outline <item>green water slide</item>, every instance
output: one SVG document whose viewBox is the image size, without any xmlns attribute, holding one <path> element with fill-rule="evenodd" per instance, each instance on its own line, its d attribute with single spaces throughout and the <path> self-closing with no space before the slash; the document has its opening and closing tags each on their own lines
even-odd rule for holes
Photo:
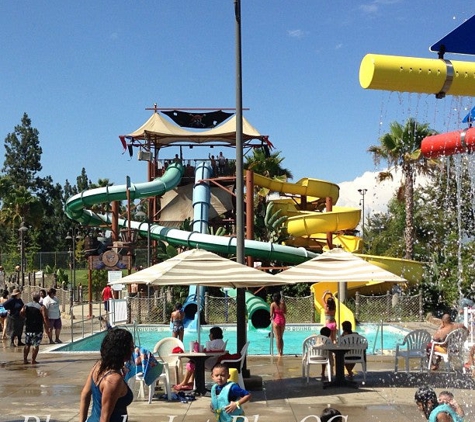
<svg viewBox="0 0 475 422">
<path fill-rule="evenodd" d="M 264 328 L 268 328 L 270 325 L 270 305 L 266 301 L 259 297 L 254 295 L 246 290 L 245 295 L 245 300 L 246 308 L 248 316 L 248 329 Z M 235 299 L 237 294 L 236 289 L 226 289 L 227 293 L 229 297 Z"/>
<path fill-rule="evenodd" d="M 183 166 L 178 163 L 171 163 L 163 176 L 150 182 L 103 187 L 85 191 L 71 197 L 66 201 L 65 212 L 69 218 L 82 224 L 90 226 L 112 225 L 112 213 L 101 214 L 93 212 L 89 208 L 96 204 L 127 200 L 127 190 L 131 200 L 163 195 L 167 191 L 173 189 L 179 184 L 184 172 Z M 164 241 L 176 246 L 181 246 L 191 248 L 201 248 L 212 252 L 235 255 L 237 241 L 235 237 L 216 236 L 202 233 L 184 231 L 154 224 L 150 224 L 150 234 L 151 238 Z M 276 260 L 291 264 L 298 264 L 316 256 L 316 254 L 301 248 L 251 240 L 245 240 L 245 254 L 265 260 Z M 118 223 L 120 228 L 131 228 L 138 231 L 140 235 L 147 236 L 149 229 L 149 223 L 145 222 L 129 221 L 120 217 Z"/>
<path fill-rule="evenodd" d="M 65 212 L 68 217 L 84 225 L 95 226 L 110 222 L 110 214 L 104 215 L 97 214 L 87 209 L 87 208 L 99 203 L 109 203 L 115 201 L 127 200 L 127 190 L 131 201 L 139 199 L 162 195 L 166 192 L 173 189 L 179 184 L 184 173 L 184 167 L 178 163 L 173 163 L 169 165 L 163 177 L 154 180 L 150 182 L 141 183 L 137 184 L 129 183 L 125 185 L 110 186 L 97 188 L 84 191 L 69 198 L 66 203 L 65 208 Z M 127 220 L 121 219 L 121 225 L 126 226 Z M 146 235 L 146 229 L 144 234 Z"/>
</svg>

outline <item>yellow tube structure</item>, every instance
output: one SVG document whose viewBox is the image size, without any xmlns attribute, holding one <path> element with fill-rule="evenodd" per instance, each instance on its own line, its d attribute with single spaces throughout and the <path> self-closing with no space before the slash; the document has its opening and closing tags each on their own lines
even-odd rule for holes
<svg viewBox="0 0 475 422">
<path fill-rule="evenodd" d="M 368 54 L 362 59 L 359 72 L 359 80 L 362 88 L 369 89 L 434 94 L 439 98 L 449 95 L 468 96 L 475 96 L 475 63 L 438 59 L 429 59 L 409 57 Z"/>
</svg>

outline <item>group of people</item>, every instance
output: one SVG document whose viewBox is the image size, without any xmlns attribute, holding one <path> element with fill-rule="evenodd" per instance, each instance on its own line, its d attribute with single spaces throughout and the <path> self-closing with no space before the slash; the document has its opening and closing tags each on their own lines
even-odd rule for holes
<svg viewBox="0 0 475 422">
<path fill-rule="evenodd" d="M 108 331 L 101 345 L 100 352 L 101 358 L 91 369 L 81 393 L 79 422 L 97 422 L 101 421 L 114 422 L 122 422 L 127 420 L 127 408 L 133 400 L 133 393 L 125 380 L 125 366 L 131 359 L 136 348 L 130 331 L 118 327 L 114 327 Z M 229 380 L 230 376 L 229 369 L 226 365 L 216 362 L 211 371 L 211 376 L 214 384 L 211 390 L 211 401 L 210 408 L 218 422 L 232 421 L 233 417 L 244 414 L 242 405 L 251 399 L 251 394 L 237 384 Z M 213 327 L 210 332 L 211 341 L 224 347 L 224 343 L 222 339 L 222 330 L 218 327 Z M 91 402 L 92 406 L 89 414 Z"/>
<path fill-rule="evenodd" d="M 22 292 L 18 289 L 13 289 L 10 294 L 7 289 L 2 292 L 2 297 L 0 301 L 0 311 L 2 326 L 2 339 L 6 339 L 10 336 L 10 347 L 16 347 L 25 346 L 26 357 L 31 346 L 38 349 L 43 337 L 43 331 L 47 335 L 50 344 L 61 343 L 60 336 L 62 326 L 60 302 L 56 294 L 56 289 L 52 288 L 47 292 L 43 289 L 37 292 L 33 293 L 31 301 L 25 304 L 21 297 Z M 23 331 L 25 332 L 25 342 L 22 341 Z M 32 362 L 35 363 L 35 357 Z M 25 356 L 25 364 L 27 360 Z"/>
<path fill-rule="evenodd" d="M 24 303 L 21 297 L 22 292 L 18 289 L 13 289 L 10 294 L 7 289 L 3 291 L 0 303 L 2 310 L 2 338 L 7 340 L 10 336 L 10 347 L 24 347 L 24 364 L 30 363 L 27 358 L 32 348 L 32 364 L 38 364 L 36 359 L 38 354 L 39 348 L 43 338 L 43 333 L 46 332 L 50 344 L 61 343 L 60 334 L 62 326 L 61 317 L 60 302 L 56 295 L 56 289 L 52 288 L 47 292 L 43 289 L 34 293 L 30 302 Z M 25 335 L 24 342 L 22 341 L 23 331 Z M 53 341 L 53 333 L 55 337 Z"/>
<path fill-rule="evenodd" d="M 100 421 L 122 422 L 127 414 L 127 406 L 132 402 L 133 394 L 124 379 L 124 365 L 132 358 L 135 347 L 130 331 L 116 327 L 109 329 L 101 347 L 101 358 L 92 368 L 82 391 L 80 410 L 80 422 L 96 422 Z M 211 401 L 210 408 L 218 422 L 231 421 L 235 416 L 243 414 L 242 405 L 251 400 L 251 393 L 230 380 L 230 372 L 228 366 L 221 363 L 219 358 L 211 359 L 207 363 L 206 368 L 211 370 L 211 377 L 214 383 L 211 392 Z M 425 386 L 418 389 L 414 396 L 419 409 L 430 422 L 462 422 L 464 415 L 463 410 L 449 391 L 442 391 L 438 397 L 432 388 Z M 279 292 L 273 295 L 270 311 L 270 316 L 279 354 L 283 355 L 286 306 Z M 330 292 L 325 292 L 324 297 L 326 321 L 320 333 L 333 340 L 336 328 L 334 299 Z M 181 304 L 177 303 L 170 317 L 173 336 L 183 341 L 184 328 L 183 324 L 185 315 Z M 219 327 L 211 327 L 209 335 L 211 340 L 207 345 L 210 351 L 224 351 L 223 330 Z M 444 315 L 441 325 L 434 335 L 434 340 L 441 341 L 454 329 L 459 328 L 459 324 L 451 323 L 449 315 Z M 192 389 L 195 366 L 191 359 L 186 367 L 187 371 L 182 382 L 173 387 L 178 391 Z M 320 420 L 325 422 L 343 420 L 347 419 L 336 409 L 328 407 L 321 413 Z M 345 320 L 342 324 L 342 336 L 353 334 L 351 322 Z M 345 365 L 349 377 L 353 375 L 354 364 Z M 92 400 L 91 414 L 88 418 L 88 410 Z M 326 368 L 322 367 L 322 378 Z"/>
<path fill-rule="evenodd" d="M 101 345 L 100 353 L 101 357 L 99 361 L 94 364 L 87 378 L 81 393 L 79 422 L 97 422 L 101 421 L 114 422 L 122 422 L 127 419 L 127 408 L 133 400 L 133 393 L 126 381 L 127 363 L 131 361 L 137 348 L 134 344 L 132 334 L 126 329 L 115 327 L 108 331 Z M 244 414 L 242 406 L 251 399 L 251 393 L 234 382 L 230 380 L 230 371 L 227 365 L 214 361 L 211 368 L 211 364 L 206 365 L 211 369 L 211 376 L 213 383 L 211 391 L 210 409 L 218 422 L 225 422 L 235 420 L 237 416 Z M 210 331 L 210 350 L 224 350 L 223 333 L 221 327 L 212 327 Z M 322 422 L 346 420 L 338 410 L 327 406 L 322 412 L 320 418 Z M 183 385 L 187 383 L 193 376 L 187 372 Z"/>
<path fill-rule="evenodd" d="M 418 408 L 430 422 L 463 422 L 464 412 L 461 406 L 456 401 L 453 394 L 450 391 L 444 390 L 437 396 L 436 392 L 429 386 L 421 386 L 416 392 L 414 397 Z"/>
<path fill-rule="evenodd" d="M 221 151 L 217 157 L 214 157 L 216 156 L 210 154 L 209 157 L 211 165 L 213 172 L 213 174 L 218 176 L 222 176 L 226 174 L 226 170 L 227 160 L 224 156 L 222 152 Z"/>
</svg>

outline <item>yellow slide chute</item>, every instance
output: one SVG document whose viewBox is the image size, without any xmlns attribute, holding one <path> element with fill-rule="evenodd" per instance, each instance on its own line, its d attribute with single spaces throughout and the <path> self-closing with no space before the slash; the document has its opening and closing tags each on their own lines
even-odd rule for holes
<svg viewBox="0 0 475 422">
<path fill-rule="evenodd" d="M 360 237 L 349 235 L 344 232 L 355 230 L 361 219 L 361 210 L 357 208 L 352 208 L 333 206 L 332 211 L 324 212 L 326 198 L 330 198 L 333 205 L 339 200 L 339 185 L 321 180 L 309 178 L 303 178 L 295 183 L 291 183 L 269 178 L 254 173 L 254 184 L 284 195 L 289 195 L 289 198 L 276 199 L 272 201 L 275 207 L 282 210 L 282 214 L 288 217 L 286 224 L 291 239 L 286 242 L 288 245 L 306 247 L 312 249 L 325 249 L 327 233 L 332 232 L 333 244 L 351 252 L 362 252 L 362 241 Z"/>
<path fill-rule="evenodd" d="M 394 258 L 360 254 L 363 248 L 363 238 L 346 233 L 355 230 L 361 219 L 361 209 L 334 206 L 339 198 L 339 186 L 333 183 L 317 179 L 305 178 L 301 179 L 295 183 L 291 183 L 268 178 L 254 173 L 254 184 L 280 194 L 285 197 L 272 200 L 276 209 L 280 209 L 283 215 L 287 216 L 286 227 L 291 239 L 285 243 L 289 245 L 311 249 L 327 249 L 327 234 L 331 233 L 333 245 L 353 253 L 369 262 L 404 278 L 410 282 L 417 282 L 421 280 L 424 269 L 424 264 L 414 261 Z M 314 295 L 315 309 L 320 315 L 320 322 L 325 322 L 324 306 L 322 299 L 324 293 L 327 289 L 335 295 L 338 291 L 338 282 L 320 282 L 312 285 L 311 290 Z M 391 283 L 369 281 L 365 282 L 347 282 L 347 292 L 354 292 L 359 291 L 364 294 L 383 293 L 391 288 Z M 336 319 L 339 327 L 341 322 L 349 320 L 355 328 L 355 319 L 352 311 L 335 298 L 337 308 Z M 327 197 L 332 199 L 332 211 L 324 211 Z"/>
<path fill-rule="evenodd" d="M 323 325 L 325 322 L 325 312 L 323 300 L 323 296 L 325 291 L 329 291 L 335 296 L 338 292 L 338 283 L 332 282 L 319 282 L 321 283 L 316 283 L 311 286 L 311 291 L 314 296 L 314 302 L 316 311 L 320 313 L 320 320 Z M 336 311 L 335 315 L 335 319 L 337 323 L 337 327 L 341 327 L 341 322 L 345 321 L 349 321 L 352 323 L 352 327 L 355 328 L 356 324 L 353 312 L 347 307 L 343 304 L 335 297 Z M 356 283 L 350 283 L 353 284 L 358 284 Z"/>
</svg>

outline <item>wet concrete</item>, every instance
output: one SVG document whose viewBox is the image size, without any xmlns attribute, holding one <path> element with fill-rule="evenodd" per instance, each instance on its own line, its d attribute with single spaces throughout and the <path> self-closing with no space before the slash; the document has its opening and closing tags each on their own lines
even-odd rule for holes
<svg viewBox="0 0 475 422">
<path fill-rule="evenodd" d="M 475 421 L 475 414 L 471 405 L 475 384 L 471 378 L 463 374 L 427 373 L 413 372 L 409 375 L 402 372 L 393 374 L 394 360 L 392 356 L 368 356 L 368 371 L 366 384 L 362 385 L 362 374 L 357 374 L 355 380 L 359 382 L 359 388 L 323 388 L 321 381 L 315 377 L 320 374 L 320 367 L 312 366 L 310 383 L 301 377 L 301 357 L 285 356 L 279 359 L 266 356 L 249 356 L 248 367 L 253 375 L 259 375 L 263 380 L 262 391 L 252 391 L 252 401 L 244 406 L 247 419 L 240 422 L 304 422 L 317 421 L 317 417 L 326 406 L 335 407 L 348 416 L 349 422 L 385 421 L 424 421 L 414 404 L 414 392 L 421 384 L 429 384 L 439 392 L 444 389 L 454 392 L 456 399 L 464 405 L 468 421 Z M 98 358 L 96 353 L 79 354 L 51 353 L 48 345 L 40 347 L 39 365 L 23 364 L 22 348 L 11 348 L 6 340 L 0 343 L 0 422 L 14 422 L 21 421 L 36 422 L 77 421 L 80 392 L 90 369 Z M 134 401 L 129 408 L 129 422 L 214 422 L 214 416 L 209 410 L 210 398 L 200 397 L 190 403 L 170 402 L 156 398 L 150 405 L 145 401 Z M 164 392 L 159 389 L 157 398 Z"/>
</svg>

